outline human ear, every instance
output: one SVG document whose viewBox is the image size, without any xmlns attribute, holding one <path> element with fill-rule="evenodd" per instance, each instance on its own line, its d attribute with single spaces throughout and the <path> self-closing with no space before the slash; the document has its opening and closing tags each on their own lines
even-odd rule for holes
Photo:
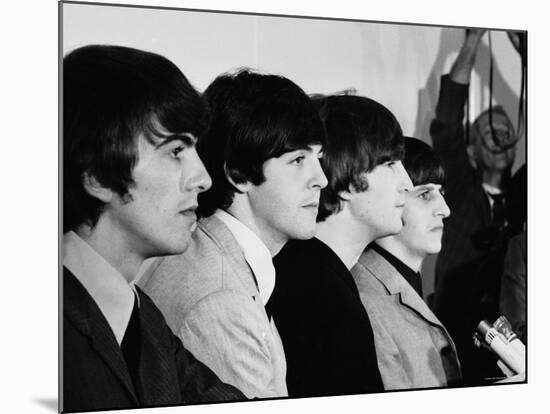
<svg viewBox="0 0 550 414">
<path fill-rule="evenodd" d="M 227 165 L 224 165 L 224 169 L 225 175 L 228 181 L 241 193 L 247 193 L 253 185 L 249 181 L 244 178 L 241 173 L 233 169 L 228 168 Z"/>
<path fill-rule="evenodd" d="M 347 190 L 345 191 L 340 191 L 342 192 L 338 193 L 338 197 L 343 201 L 349 201 L 354 193 L 356 192 L 353 190 L 347 191 Z"/>
<path fill-rule="evenodd" d="M 105 187 L 92 175 L 87 172 L 85 172 L 82 179 L 83 181 L 83 185 L 87 193 L 93 197 L 98 199 L 104 203 L 108 203 L 112 200 L 113 196 L 113 192 L 110 188 Z"/>
</svg>

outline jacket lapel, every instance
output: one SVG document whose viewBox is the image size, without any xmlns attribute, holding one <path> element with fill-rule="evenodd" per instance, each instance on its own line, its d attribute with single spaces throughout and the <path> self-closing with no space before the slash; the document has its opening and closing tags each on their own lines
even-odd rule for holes
<svg viewBox="0 0 550 414">
<path fill-rule="evenodd" d="M 248 293 L 256 299 L 260 295 L 255 277 L 245 258 L 243 253 L 237 241 L 227 226 L 218 218 L 214 215 L 211 216 L 200 220 L 199 225 L 219 246 L 224 253 L 224 257 L 233 263 L 234 268 L 241 269 L 236 274 Z"/>
<path fill-rule="evenodd" d="M 92 347 L 97 352 L 114 374 L 124 386 L 134 403 L 138 405 L 138 402 L 128 369 L 119 345 L 107 321 L 94 301 L 83 286 L 69 270 L 64 267 L 63 288 L 63 310 L 64 314 L 82 334 L 90 338 Z M 72 351 L 64 349 L 63 352 L 70 352 Z"/>
<path fill-rule="evenodd" d="M 175 377 L 176 367 L 175 359 L 169 359 L 169 356 L 174 356 L 166 342 L 166 332 L 160 329 L 158 316 L 155 318 L 151 308 L 150 299 L 142 292 L 140 288 L 136 287 L 140 300 L 141 351 L 140 364 L 140 384 L 143 388 L 140 392 L 144 405 L 153 404 L 168 404 L 174 402 L 173 392 L 174 394 L 173 384 L 177 384 L 180 381 Z"/>
<path fill-rule="evenodd" d="M 382 256 L 372 249 L 368 249 L 366 253 L 361 256 L 360 260 L 362 265 L 377 279 L 383 284 L 389 295 L 396 295 L 402 305 L 407 307 L 417 314 L 430 324 L 438 328 L 442 333 L 451 347 L 453 354 L 453 358 L 444 358 L 444 360 L 452 364 L 448 377 L 453 381 L 461 377 L 461 370 L 454 341 L 446 329 L 431 311 L 423 300 L 398 271 Z"/>
<path fill-rule="evenodd" d="M 446 333 L 445 329 L 441 323 L 429 309 L 424 301 L 397 270 L 386 260 L 382 256 L 372 249 L 368 249 L 361 259 L 362 264 L 382 283 L 390 295 L 397 295 L 403 305 L 408 307 L 414 311 L 431 324 L 440 328 Z"/>
</svg>

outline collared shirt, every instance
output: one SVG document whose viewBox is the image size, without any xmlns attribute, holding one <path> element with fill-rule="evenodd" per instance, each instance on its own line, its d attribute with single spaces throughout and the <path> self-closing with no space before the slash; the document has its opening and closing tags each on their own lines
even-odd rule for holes
<svg viewBox="0 0 550 414">
<path fill-rule="evenodd" d="M 266 306 L 275 286 L 275 269 L 273 263 L 271 254 L 269 250 L 258 236 L 243 223 L 223 210 L 218 209 L 215 214 L 229 229 L 237 241 L 243 252 L 245 259 L 252 270 L 254 274 L 262 303 Z"/>
<path fill-rule="evenodd" d="M 494 203 L 494 199 L 490 196 L 497 195 L 502 195 L 503 193 L 501 189 L 486 183 L 482 183 L 482 186 L 488 198 L 491 209 L 492 210 Z"/>
<path fill-rule="evenodd" d="M 422 290 L 422 282 L 421 278 L 420 273 L 414 271 L 399 259 L 391 253 L 376 243 L 373 243 L 369 246 L 372 248 L 389 262 L 404 278 L 418 294 L 421 298 L 423 297 Z"/>
<path fill-rule="evenodd" d="M 85 288 L 101 310 L 113 332 L 118 343 L 121 344 L 131 316 L 135 301 L 138 297 L 135 293 L 135 287 L 133 283 L 129 284 L 123 276 L 86 242 L 74 232 L 70 231 L 63 236 L 63 265 L 68 268 Z"/>
</svg>

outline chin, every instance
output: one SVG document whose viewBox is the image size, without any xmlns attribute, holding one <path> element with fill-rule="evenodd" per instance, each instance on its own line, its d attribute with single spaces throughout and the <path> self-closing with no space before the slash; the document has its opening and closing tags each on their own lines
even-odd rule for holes
<svg viewBox="0 0 550 414">
<path fill-rule="evenodd" d="M 494 171 L 504 172 L 506 170 L 512 167 L 514 161 L 510 162 L 510 160 L 502 159 L 494 161 L 490 168 Z"/>
<path fill-rule="evenodd" d="M 301 229 L 297 229 L 291 233 L 289 239 L 305 240 L 310 239 L 314 237 L 316 233 L 316 225 L 311 225 L 313 226 L 303 227 Z"/>
<path fill-rule="evenodd" d="M 385 237 L 392 236 L 396 235 L 400 233 L 403 227 L 402 225 L 398 225 L 393 228 L 386 228 L 381 231 L 380 234 L 375 240 L 381 238 Z"/>
<path fill-rule="evenodd" d="M 313 231 L 307 231 L 301 232 L 293 237 L 293 239 L 302 240 L 306 240 L 310 239 L 314 237 L 316 233 L 315 229 L 311 230 Z"/>
<path fill-rule="evenodd" d="M 440 252 L 441 248 L 441 243 L 437 243 L 439 244 L 434 244 L 430 246 L 427 246 L 427 248 L 425 250 L 426 255 L 432 255 L 437 254 Z"/>
<path fill-rule="evenodd" d="M 397 234 L 401 232 L 403 228 L 403 223 L 401 219 L 401 217 L 390 230 L 391 232 L 387 234 L 389 235 L 393 235 Z"/>
<path fill-rule="evenodd" d="M 189 238 L 185 238 L 184 240 L 178 240 L 166 245 L 165 253 L 162 255 L 175 255 L 184 253 L 188 248 L 189 246 L 189 242 L 190 242 Z"/>
</svg>

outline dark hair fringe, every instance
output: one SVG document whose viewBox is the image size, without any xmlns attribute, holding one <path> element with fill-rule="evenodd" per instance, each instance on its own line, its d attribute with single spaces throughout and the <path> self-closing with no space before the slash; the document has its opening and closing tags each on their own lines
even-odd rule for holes
<svg viewBox="0 0 550 414">
<path fill-rule="evenodd" d="M 409 137 L 405 137 L 405 156 L 403 164 L 414 186 L 431 183 L 440 185 L 446 187 L 446 174 L 443 162 L 434 152 L 430 145 L 416 138 Z"/>
<path fill-rule="evenodd" d="M 340 211 L 342 200 L 339 194 L 344 191 L 366 191 L 369 186 L 364 174 L 370 172 L 379 165 L 388 161 L 402 159 L 404 151 L 402 130 L 395 116 L 384 106 L 370 98 L 348 95 L 317 96 L 315 102 L 319 110 L 327 138 L 322 164 L 329 185 L 321 191 L 319 211 L 317 220 L 322 221 L 331 215 Z"/>
<path fill-rule="evenodd" d="M 164 128 L 170 133 L 191 133 L 199 138 L 206 125 L 206 106 L 199 94 L 175 65 L 163 56 L 129 47 L 101 45 L 89 45 L 77 49 L 65 56 L 63 62 L 63 231 L 72 230 L 83 224 L 94 227 L 104 207 L 101 201 L 89 195 L 82 184 L 85 174 L 92 176 L 102 185 L 125 197 L 134 183 L 132 172 L 138 161 L 137 139 L 143 133 L 146 138 L 151 134 L 159 136 L 159 128 Z"/>
<path fill-rule="evenodd" d="M 234 195 L 238 190 L 229 181 L 226 174 L 236 183 L 250 182 L 256 186 L 264 182 L 263 165 L 268 159 L 278 157 L 287 152 L 307 148 L 311 145 L 317 144 L 324 145 L 325 137 L 319 116 L 312 102 L 302 89 L 288 79 L 277 75 L 261 74 L 245 68 L 231 74 L 227 73 L 219 76 L 209 85 L 203 94 L 212 112 L 207 132 L 197 148 L 213 183 L 209 190 L 199 195 L 199 215 L 206 216 L 212 215 L 217 208 L 226 209 L 232 204 Z"/>
</svg>

